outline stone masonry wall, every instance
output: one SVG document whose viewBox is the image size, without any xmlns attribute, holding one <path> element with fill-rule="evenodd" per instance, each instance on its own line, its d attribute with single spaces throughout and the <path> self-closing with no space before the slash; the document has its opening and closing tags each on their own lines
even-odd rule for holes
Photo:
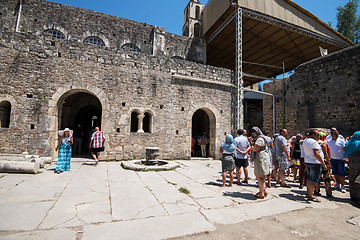
<svg viewBox="0 0 360 240">
<path fill-rule="evenodd" d="M 85 44 L 71 40 L 55 40 L 50 37 L 24 32 L 20 33 L 4 30 L 0 34 L 0 101 L 8 101 L 12 104 L 10 129 L 0 128 L 0 153 L 20 153 L 24 151 L 43 156 L 57 156 L 54 150 L 57 138 L 58 122 L 58 101 L 63 95 L 78 92 L 87 92 L 97 97 L 102 105 L 102 129 L 106 137 L 106 152 L 102 155 L 104 159 L 127 159 L 144 156 L 146 146 L 160 147 L 161 157 L 168 159 L 190 158 L 191 144 L 191 122 L 194 112 L 198 109 L 204 109 L 212 112 L 216 120 L 215 142 L 210 146 L 218 158 L 217 152 L 225 132 L 231 132 L 232 126 L 231 100 L 234 94 L 234 88 L 212 84 L 208 84 L 172 78 L 173 73 L 227 83 L 233 83 L 231 71 L 182 60 L 171 59 L 164 56 L 153 56 L 148 54 L 111 49 L 107 47 Z M 153 114 L 153 133 L 130 133 L 130 114 L 133 109 L 148 110 Z"/>
<path fill-rule="evenodd" d="M 93 36 L 101 38 L 107 47 L 113 49 L 119 49 L 125 44 L 130 43 L 136 45 L 143 53 L 151 55 L 164 55 L 171 58 L 180 56 L 187 60 L 196 62 L 205 63 L 206 53 L 206 44 L 202 39 L 190 38 L 169 33 L 166 33 L 164 28 L 159 27 L 122 18 L 113 16 L 98 12 L 41 0 L 25 0 L 22 7 L 21 16 L 19 24 L 19 32 L 25 32 L 36 33 L 36 35 L 44 35 L 46 30 L 53 29 L 61 31 L 67 40 L 82 42 L 88 37 Z M 0 1 L 0 21 L 1 25 L 5 30 L 14 31 L 16 25 L 19 8 L 18 0 L 8 0 L 6 1 Z"/>
<path fill-rule="evenodd" d="M 288 130 L 290 135 L 294 135 L 303 131 L 308 128 L 318 127 L 319 128 L 326 128 L 337 127 L 341 134 L 348 136 L 360 129 L 360 96 L 358 93 L 360 90 L 360 44 L 328 55 L 303 64 L 296 68 L 295 73 L 285 81 L 285 126 Z M 276 80 L 271 83 L 264 84 L 264 92 L 276 93 L 276 133 L 282 128 L 283 117 L 282 108 L 283 84 L 282 80 Z M 272 97 L 264 97 L 264 128 L 269 129 L 273 129 L 272 124 Z"/>
</svg>

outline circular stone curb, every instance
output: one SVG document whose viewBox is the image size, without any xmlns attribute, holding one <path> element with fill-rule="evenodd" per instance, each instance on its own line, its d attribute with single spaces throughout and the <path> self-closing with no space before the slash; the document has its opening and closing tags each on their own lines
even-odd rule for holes
<svg viewBox="0 0 360 240">
<path fill-rule="evenodd" d="M 180 165 L 175 162 L 169 161 L 160 160 L 157 162 L 163 162 L 167 163 L 167 164 L 160 166 L 152 166 L 142 165 L 138 164 L 140 163 L 144 160 L 133 160 L 129 161 L 125 161 L 121 162 L 121 166 L 125 169 L 127 169 L 137 171 L 161 171 L 172 170 L 180 166 Z"/>
</svg>

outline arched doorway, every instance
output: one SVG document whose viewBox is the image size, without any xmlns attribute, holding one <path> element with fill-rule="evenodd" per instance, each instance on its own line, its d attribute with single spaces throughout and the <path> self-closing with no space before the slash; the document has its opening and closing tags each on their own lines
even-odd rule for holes
<svg viewBox="0 0 360 240">
<path fill-rule="evenodd" d="M 211 110 L 203 108 L 205 109 L 199 109 L 193 114 L 192 119 L 192 137 L 193 141 L 192 146 L 192 157 L 201 157 L 201 149 L 199 144 L 199 140 L 204 134 L 207 138 L 208 142 L 206 149 L 206 157 L 215 157 L 215 145 L 216 127 L 216 123 L 215 116 Z"/>
<path fill-rule="evenodd" d="M 74 132 L 73 156 L 80 156 L 84 155 L 88 156 L 89 148 L 88 150 L 89 139 L 94 128 L 97 126 L 101 128 L 102 111 L 102 107 L 99 99 L 95 96 L 87 92 L 79 92 L 79 90 L 71 91 L 63 95 L 60 99 L 58 103 L 58 125 L 59 130 L 67 127 L 73 130 Z"/>
</svg>

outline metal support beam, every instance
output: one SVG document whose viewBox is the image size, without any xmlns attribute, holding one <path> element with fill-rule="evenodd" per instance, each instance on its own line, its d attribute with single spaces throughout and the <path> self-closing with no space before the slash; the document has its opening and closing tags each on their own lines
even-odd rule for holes
<svg viewBox="0 0 360 240">
<path fill-rule="evenodd" d="M 235 68 L 236 72 L 237 94 L 237 100 L 236 123 L 237 129 L 242 128 L 244 128 L 243 102 L 244 97 L 243 84 L 243 77 L 242 60 L 243 62 L 242 53 L 242 37 L 243 33 L 242 16 L 243 12 L 242 8 L 238 7 L 236 11 L 236 70 Z"/>
<path fill-rule="evenodd" d="M 280 27 L 284 29 L 304 35 L 305 35 L 323 42 L 326 43 L 336 46 L 341 47 L 346 47 L 351 45 L 349 44 L 343 43 L 326 36 L 316 33 L 306 29 L 280 20 L 263 14 L 246 9 L 243 9 L 243 14 L 247 17 L 273 25 Z"/>
<path fill-rule="evenodd" d="M 223 22 L 211 36 L 207 39 L 207 43 L 209 44 L 225 27 L 231 22 L 232 22 L 236 15 L 236 11 L 234 12 Z"/>
<path fill-rule="evenodd" d="M 16 23 L 15 32 L 19 32 L 19 27 L 21 16 L 23 2 L 24 1 L 20 0 L 19 5 L 19 7 L 17 19 Z"/>
</svg>

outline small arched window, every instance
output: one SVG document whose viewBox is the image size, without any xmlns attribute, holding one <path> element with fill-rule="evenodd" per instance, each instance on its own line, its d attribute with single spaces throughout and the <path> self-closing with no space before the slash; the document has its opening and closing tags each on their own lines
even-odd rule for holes
<svg viewBox="0 0 360 240">
<path fill-rule="evenodd" d="M 144 115 L 145 116 L 143 120 L 143 129 L 145 133 L 151 133 L 152 131 L 152 117 L 151 113 L 147 112 L 145 112 Z"/>
<path fill-rule="evenodd" d="M 105 44 L 103 40 L 98 37 L 92 36 L 87 38 L 84 41 L 84 43 L 97 45 L 104 46 L 105 46 Z"/>
<path fill-rule="evenodd" d="M 196 15 L 195 17 L 198 21 L 200 18 L 200 7 L 198 6 L 196 6 L 196 10 L 195 14 L 196 12 L 195 16 Z"/>
<path fill-rule="evenodd" d="M 195 23 L 194 26 L 194 37 L 199 38 L 201 37 L 201 28 L 199 23 Z"/>
<path fill-rule="evenodd" d="M 171 59 L 178 60 L 186 60 L 182 57 L 178 56 L 174 56 L 172 57 L 171 58 Z"/>
<path fill-rule="evenodd" d="M 56 39 L 65 39 L 65 35 L 60 31 L 53 29 L 48 29 L 50 30 L 46 30 L 46 33 Z"/>
<path fill-rule="evenodd" d="M 141 52 L 139 48 L 135 45 L 130 43 L 126 43 L 128 44 L 124 44 L 121 48 L 121 49 L 128 50 L 135 52 Z"/>
<path fill-rule="evenodd" d="M 130 127 L 131 125 L 130 132 L 137 132 L 138 130 L 138 115 L 140 114 L 135 111 L 134 110 L 131 114 L 131 122 Z"/>
<path fill-rule="evenodd" d="M 9 128 L 10 126 L 10 121 L 11 107 L 11 103 L 7 101 L 4 101 L 0 102 L 0 127 L 3 128 Z"/>
</svg>

